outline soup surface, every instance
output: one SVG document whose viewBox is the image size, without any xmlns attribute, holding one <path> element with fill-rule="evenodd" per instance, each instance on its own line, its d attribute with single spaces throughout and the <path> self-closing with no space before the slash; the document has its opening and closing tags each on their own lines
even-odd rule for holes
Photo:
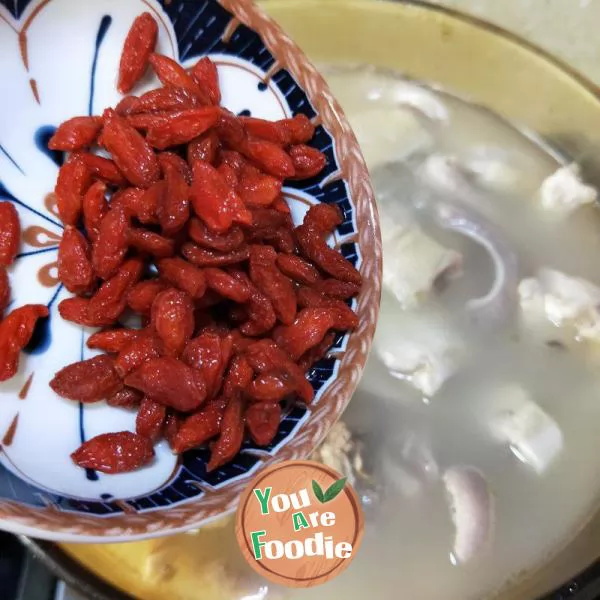
<svg viewBox="0 0 600 600">
<path fill-rule="evenodd" d="M 238 559 L 231 520 L 220 529 L 204 529 L 174 545 L 150 540 L 152 561 L 176 570 L 179 560 L 195 561 L 197 582 L 218 579 L 228 585 L 212 586 L 215 598 L 309 598 L 459 600 L 488 597 L 545 560 L 571 538 L 594 510 L 600 491 L 600 326 L 599 217 L 595 206 L 596 192 L 582 181 L 577 168 L 530 135 L 484 109 L 443 92 L 371 68 L 325 67 L 324 73 L 356 131 L 370 169 L 380 209 L 384 244 L 384 289 L 379 327 L 365 375 L 342 423 L 332 433 L 316 457 L 347 473 L 363 500 L 367 521 L 364 542 L 351 568 L 326 586 L 300 591 L 281 590 L 257 580 Z"/>
</svg>

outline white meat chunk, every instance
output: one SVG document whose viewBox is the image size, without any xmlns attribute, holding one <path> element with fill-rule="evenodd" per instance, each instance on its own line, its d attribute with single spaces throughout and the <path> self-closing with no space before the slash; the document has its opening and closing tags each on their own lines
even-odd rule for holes
<svg viewBox="0 0 600 600">
<path fill-rule="evenodd" d="M 538 194 L 538 201 L 545 210 L 552 214 L 562 218 L 566 217 L 578 208 L 584 205 L 593 203 L 597 200 L 598 194 L 595 188 L 585 184 L 581 179 L 579 166 L 574 163 L 559 169 L 553 174 L 544 180 Z"/>
<path fill-rule="evenodd" d="M 537 404 L 523 387 L 515 383 L 511 383 L 496 388 L 491 394 L 490 399 L 491 413 L 488 417 L 488 426 L 494 438 L 500 442 L 507 445 L 511 451 L 520 461 L 534 469 L 539 474 L 543 474 L 562 452 L 564 444 L 562 431 L 556 421 Z"/>
<path fill-rule="evenodd" d="M 542 268 L 538 272 L 536 277 L 528 278 L 521 281 L 518 289 L 523 320 L 526 326 L 533 328 L 539 328 L 546 321 L 559 328 L 567 328 L 572 330 L 578 340 L 600 341 L 600 288 L 585 279 L 569 276 L 559 271 L 547 268 Z"/>
</svg>

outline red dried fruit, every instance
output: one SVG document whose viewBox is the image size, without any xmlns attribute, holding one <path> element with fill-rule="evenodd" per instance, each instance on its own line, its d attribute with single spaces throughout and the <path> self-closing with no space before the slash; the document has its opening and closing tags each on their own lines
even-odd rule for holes
<svg viewBox="0 0 600 600">
<path fill-rule="evenodd" d="M 347 300 L 357 295 L 360 290 L 360 284 L 334 279 L 326 279 L 318 282 L 312 287 L 316 292 L 342 300 Z"/>
<path fill-rule="evenodd" d="M 294 179 L 307 179 L 318 175 L 324 168 L 327 163 L 326 156 L 318 150 L 304 144 L 299 144 L 290 147 L 288 151 L 292 161 L 295 172 Z"/>
<path fill-rule="evenodd" d="M 9 304 L 11 296 L 10 284 L 6 268 L 0 266 L 0 319 L 2 316 L 2 314 Z"/>
<path fill-rule="evenodd" d="M 286 127 L 281 125 L 281 121 L 276 122 L 252 117 L 240 117 L 247 133 L 254 137 L 271 142 L 280 146 L 288 146 L 292 141 L 291 135 L 289 131 Z"/>
<path fill-rule="evenodd" d="M 104 283 L 90 300 L 88 307 L 88 317 L 93 321 L 105 321 L 115 322 L 126 308 L 127 302 L 127 295 L 132 286 L 140 279 L 143 269 L 143 264 L 141 260 L 136 258 L 127 260 L 119 269 L 115 275 Z"/>
<path fill-rule="evenodd" d="M 269 175 L 264 174 L 252 167 L 246 166 L 242 170 L 237 187 L 237 193 L 248 208 L 262 208 L 270 206 L 279 196 L 282 190 L 282 181 Z"/>
<path fill-rule="evenodd" d="M 222 398 L 217 398 L 209 402 L 197 412 L 187 417 L 180 423 L 171 443 L 171 447 L 175 453 L 180 454 L 188 450 L 201 446 L 219 434 L 221 430 L 221 422 L 226 405 L 226 401 Z"/>
<path fill-rule="evenodd" d="M 308 285 L 317 283 L 322 279 L 318 269 L 309 262 L 296 255 L 290 254 L 279 254 L 277 257 L 277 265 L 283 274 L 300 283 Z"/>
<path fill-rule="evenodd" d="M 245 356 L 238 355 L 234 357 L 231 363 L 223 385 L 223 394 L 227 399 L 231 399 L 243 393 L 250 385 L 254 376 L 254 372 L 250 364 Z"/>
<path fill-rule="evenodd" d="M 109 207 L 106 197 L 106 184 L 100 181 L 93 183 L 84 196 L 82 205 L 84 226 L 89 239 L 93 241 L 97 238 L 99 232 L 100 224 L 102 220 L 108 211 Z"/>
<path fill-rule="evenodd" d="M 277 259 L 277 254 L 273 248 L 268 246 L 252 245 L 250 249 L 250 277 L 255 286 L 271 301 L 277 317 L 283 323 L 288 325 L 294 322 L 297 308 L 296 295 L 292 282 L 279 270 L 276 263 Z"/>
<path fill-rule="evenodd" d="M 248 164 L 246 160 L 239 152 L 231 150 L 225 150 L 221 149 L 219 153 L 219 165 L 227 165 L 232 168 L 236 175 L 241 174 L 243 167 Z"/>
<path fill-rule="evenodd" d="M 317 231 L 324 236 L 331 234 L 344 221 L 339 207 L 333 204 L 320 203 L 310 207 L 304 218 L 304 225 Z"/>
<path fill-rule="evenodd" d="M 121 328 L 108 330 L 97 332 L 90 336 L 87 341 L 88 348 L 102 350 L 109 353 L 118 353 L 132 341 L 139 339 L 143 335 L 141 330 Z"/>
<path fill-rule="evenodd" d="M 0 202 L 0 265 L 5 267 L 11 265 L 16 257 L 20 244 L 21 228 L 18 213 L 14 205 L 10 202 Z"/>
<path fill-rule="evenodd" d="M 122 263 L 128 249 L 129 237 L 129 219 L 124 208 L 120 206 L 115 206 L 105 215 L 100 223 L 97 237 L 92 246 L 92 263 L 95 273 L 101 278 L 106 280 L 116 273 Z"/>
<path fill-rule="evenodd" d="M 158 219 L 164 234 L 168 236 L 174 235 L 184 227 L 189 219 L 190 215 L 189 201 L 190 189 L 187 184 L 185 178 L 178 169 L 173 166 L 170 161 L 163 161 L 161 164 L 165 174 L 166 190 L 158 202 L 157 209 Z"/>
<path fill-rule="evenodd" d="M 138 250 L 147 253 L 156 257 L 161 258 L 172 256 L 175 252 L 175 245 L 173 240 L 162 236 L 151 231 L 139 228 L 133 228 L 129 230 L 129 244 Z"/>
<path fill-rule="evenodd" d="M 279 212 L 289 216 L 291 215 L 291 211 L 289 206 L 287 202 L 283 196 L 278 197 L 272 205 L 273 209 Z"/>
<path fill-rule="evenodd" d="M 147 397 L 142 400 L 136 420 L 136 432 L 140 435 L 154 442 L 158 440 L 160 436 L 166 416 L 166 407 Z"/>
<path fill-rule="evenodd" d="M 253 381 L 248 390 L 248 396 L 253 400 L 259 402 L 278 402 L 294 393 L 296 387 L 292 379 L 285 374 L 270 373 L 260 375 Z"/>
<path fill-rule="evenodd" d="M 70 292 L 77 294 L 81 294 L 91 290 L 93 288 L 95 281 L 94 271 L 89 257 L 90 253 L 90 247 L 85 237 L 77 229 L 67 226 L 64 231 L 58 250 L 58 276 L 61 281 Z"/>
<path fill-rule="evenodd" d="M 204 273 L 208 287 L 224 297 L 239 303 L 243 303 L 249 300 L 251 295 L 251 290 L 245 283 L 236 279 L 226 272 L 220 269 L 214 268 L 206 268 Z"/>
<path fill-rule="evenodd" d="M 192 69 L 192 76 L 204 94 L 209 100 L 211 104 L 218 106 L 221 101 L 221 95 L 218 74 L 216 66 L 209 57 L 202 57 Z"/>
<path fill-rule="evenodd" d="M 190 74 L 180 65 L 172 59 L 163 55 L 154 53 L 150 56 L 149 60 L 155 72 L 163 85 L 169 87 L 181 88 L 185 89 L 195 96 L 204 104 L 208 104 L 204 95 Z"/>
<path fill-rule="evenodd" d="M 202 375 L 199 371 L 172 357 L 164 357 L 148 361 L 140 368 L 126 378 L 126 384 L 141 391 L 158 402 L 182 412 L 193 412 L 206 400 L 206 386 Z"/>
<path fill-rule="evenodd" d="M 230 274 L 250 287 L 251 292 L 251 296 L 246 306 L 247 310 L 248 321 L 240 327 L 240 331 L 247 336 L 256 336 L 264 334 L 275 326 L 277 318 L 275 311 L 271 302 L 250 280 L 246 274 L 240 271 L 232 270 Z"/>
<path fill-rule="evenodd" d="M 88 327 L 100 327 L 110 325 L 114 322 L 114 319 L 107 317 L 101 318 L 97 320 L 92 320 L 88 313 L 90 301 L 89 299 L 77 297 L 68 298 L 60 302 L 58 307 L 59 313 L 63 319 Z"/>
<path fill-rule="evenodd" d="M 150 440 L 135 433 L 124 431 L 117 433 L 108 433 L 99 435 L 83 443 L 71 456 L 74 463 L 83 468 L 94 470 L 109 474 L 131 472 L 151 462 L 154 456 L 154 450 Z"/>
<path fill-rule="evenodd" d="M 127 35 L 121 56 L 119 69 L 118 90 L 123 94 L 129 93 L 137 82 L 142 78 L 147 69 L 149 58 L 155 48 L 158 35 L 158 25 L 150 13 L 145 12 L 135 19 Z"/>
<path fill-rule="evenodd" d="M 18 370 L 21 350 L 31 341 L 38 319 L 47 318 L 49 313 L 47 307 L 43 305 L 25 305 L 10 312 L 0 323 L 0 381 L 6 381 L 15 375 Z"/>
<path fill-rule="evenodd" d="M 297 365 L 301 368 L 303 372 L 307 372 L 310 368 L 327 355 L 335 340 L 336 336 L 334 332 L 329 332 L 318 345 L 313 347 L 300 357 Z"/>
<path fill-rule="evenodd" d="M 172 115 L 161 123 L 148 128 L 147 139 L 148 143 L 160 150 L 186 143 L 201 135 L 215 125 L 219 117 L 219 109 L 215 107 L 203 107 L 199 108 L 186 110 Z"/>
<path fill-rule="evenodd" d="M 189 222 L 188 227 L 188 236 L 199 245 L 204 247 L 222 252 L 230 252 L 240 247 L 244 241 L 244 236 L 243 232 L 238 226 L 234 226 L 226 233 L 222 234 L 218 234 L 209 229 L 204 222 L 196 218 L 192 218 Z"/>
<path fill-rule="evenodd" d="M 151 314 L 152 325 L 158 337 L 161 341 L 165 353 L 170 356 L 180 356 L 193 334 L 194 330 L 194 306 L 192 300 L 186 293 L 172 288 L 159 293 L 153 303 Z"/>
<path fill-rule="evenodd" d="M 358 320 L 356 315 L 346 303 L 339 299 L 324 295 L 310 288 L 300 287 L 297 292 L 298 301 L 301 307 L 318 308 L 327 308 L 332 310 L 338 324 L 338 329 L 352 329 L 357 326 Z"/>
<path fill-rule="evenodd" d="M 302 253 L 306 258 L 314 263 L 321 269 L 337 279 L 358 284 L 362 284 L 362 278 L 360 274 L 350 262 L 344 258 L 344 256 L 336 250 L 329 247 L 317 230 L 302 224 L 296 230 L 296 238 Z"/>
<path fill-rule="evenodd" d="M 221 108 L 220 115 L 216 125 L 216 131 L 221 141 L 233 148 L 237 149 L 245 143 L 246 137 L 245 129 L 242 121 L 227 109 Z"/>
<path fill-rule="evenodd" d="M 144 190 L 136 188 L 126 188 L 116 193 L 113 197 L 111 204 L 115 206 L 121 206 L 125 209 L 128 216 L 136 218 L 141 223 L 146 225 L 159 223 L 157 218 L 158 207 L 162 200 L 166 192 L 166 182 L 163 180 L 159 180 Z"/>
<path fill-rule="evenodd" d="M 200 247 L 190 243 L 185 243 L 181 250 L 184 257 L 191 263 L 200 267 L 221 267 L 233 265 L 243 262 L 249 258 L 249 251 L 248 247 L 244 245 L 236 249 L 229 252 L 218 252 L 218 251 Z"/>
<path fill-rule="evenodd" d="M 159 162 L 163 171 L 163 175 L 166 175 L 166 166 L 168 165 L 180 173 L 183 177 L 188 185 L 191 185 L 192 181 L 192 170 L 186 161 L 178 155 L 172 152 L 164 151 L 159 156 Z"/>
<path fill-rule="evenodd" d="M 139 98 L 131 95 L 123 97 L 121 101 L 117 104 L 115 108 L 115 112 L 121 116 L 126 116 L 133 113 L 138 104 Z"/>
<path fill-rule="evenodd" d="M 189 144 L 187 150 L 187 159 L 190 167 L 193 167 L 194 162 L 199 161 L 207 162 L 211 164 L 215 163 L 220 145 L 219 139 L 215 131 L 209 131 L 204 134 L 192 140 Z"/>
<path fill-rule="evenodd" d="M 137 407 L 141 402 L 143 398 L 143 394 L 137 390 L 131 388 L 123 387 L 123 388 L 111 396 L 106 400 L 107 404 L 114 407 L 131 408 Z"/>
<path fill-rule="evenodd" d="M 133 114 L 127 116 L 127 121 L 133 128 L 145 131 L 152 127 L 156 127 L 162 125 L 170 120 L 174 116 L 180 115 L 182 111 L 160 111 L 162 112 Z"/>
<path fill-rule="evenodd" d="M 68 365 L 58 372 L 50 383 L 50 387 L 60 396 L 72 400 L 84 403 L 92 403 L 108 398 L 121 389 L 123 384 L 114 367 L 114 362 L 108 355 L 101 355 L 93 358 Z"/>
<path fill-rule="evenodd" d="M 166 283 L 158 279 L 153 279 L 137 283 L 128 293 L 127 298 L 127 304 L 132 310 L 143 315 L 150 315 L 152 305 L 157 295 L 168 287 Z"/>
<path fill-rule="evenodd" d="M 289 155 L 278 145 L 268 141 L 257 139 L 249 139 L 237 149 L 245 156 L 250 159 L 262 170 L 268 174 L 283 180 L 294 177 L 295 173 L 293 162 Z"/>
<path fill-rule="evenodd" d="M 189 295 L 192 299 L 199 299 L 203 297 L 206 291 L 206 280 L 203 272 L 181 258 L 173 258 L 159 261 L 157 267 L 162 278 Z"/>
<path fill-rule="evenodd" d="M 207 388 L 207 397 L 212 398 L 218 393 L 221 387 L 224 372 L 228 365 L 232 344 L 232 339 L 228 337 L 222 340 L 218 334 L 205 331 L 188 343 L 182 356 L 182 360 L 190 366 L 202 372 Z"/>
<path fill-rule="evenodd" d="M 231 227 L 233 223 L 250 224 L 252 220 L 252 215 L 245 207 L 242 201 L 232 188 L 228 185 L 219 172 L 208 163 L 196 161 L 193 167 L 193 182 L 190 196 L 195 213 L 204 221 L 209 228 L 217 233 L 224 233 Z"/>
<path fill-rule="evenodd" d="M 143 335 L 126 345 L 116 358 L 115 363 L 115 369 L 121 377 L 125 377 L 130 373 L 138 370 L 146 362 L 160 357 L 161 351 L 160 343 L 153 333 L 144 331 Z"/>
<path fill-rule="evenodd" d="M 227 184 L 231 189 L 237 190 L 238 185 L 239 181 L 237 175 L 232 167 L 226 164 L 222 164 L 217 167 L 217 170 Z"/>
<path fill-rule="evenodd" d="M 197 107 L 199 103 L 197 94 L 191 92 L 187 89 L 179 87 L 173 87 L 169 86 L 152 90 L 140 96 L 130 113 L 133 114 L 160 111 L 174 111 L 191 109 Z"/>
<path fill-rule="evenodd" d="M 247 428 L 253 441 L 259 446 L 268 446 L 274 439 L 278 431 L 281 420 L 282 410 L 279 404 L 266 404 L 260 403 L 250 405 L 246 410 L 245 417 Z"/>
<path fill-rule="evenodd" d="M 72 118 L 62 123 L 48 142 L 48 149 L 69 152 L 76 151 L 91 146 L 96 140 L 102 126 L 102 121 L 101 117 L 85 116 Z"/>
<path fill-rule="evenodd" d="M 164 437 L 167 441 L 172 450 L 174 446 L 176 436 L 180 425 L 181 420 L 177 414 L 168 411 L 167 414 L 164 425 L 163 432 Z"/>
<path fill-rule="evenodd" d="M 112 160 L 93 154 L 85 153 L 82 154 L 82 158 L 92 176 L 112 185 L 119 186 L 127 185 L 127 181 L 116 165 Z"/>
<path fill-rule="evenodd" d="M 297 114 L 292 118 L 283 120 L 278 122 L 287 130 L 291 138 L 290 143 L 295 144 L 307 143 L 313 138 L 315 131 L 315 127 L 307 116 L 303 114 Z"/>
<path fill-rule="evenodd" d="M 157 157 L 148 142 L 141 136 L 139 132 L 113 110 L 107 109 L 104 114 L 103 144 L 111 154 L 114 161 L 121 172 L 132 184 L 138 187 L 147 188 L 159 178 L 160 170 Z"/>
<path fill-rule="evenodd" d="M 230 461 L 236 456 L 240 449 L 243 442 L 244 434 L 244 403 L 241 398 L 236 396 L 230 400 L 225 409 L 221 422 L 221 430 L 219 438 L 215 441 L 211 447 L 211 456 L 207 468 L 207 472 L 211 472 Z"/>
<path fill-rule="evenodd" d="M 83 197 L 90 183 L 91 175 L 89 170 L 80 154 L 73 154 L 69 158 L 60 168 L 55 189 L 55 193 L 57 198 L 57 206 L 60 217 L 65 225 L 77 226 L 81 214 L 82 208 Z"/>
</svg>

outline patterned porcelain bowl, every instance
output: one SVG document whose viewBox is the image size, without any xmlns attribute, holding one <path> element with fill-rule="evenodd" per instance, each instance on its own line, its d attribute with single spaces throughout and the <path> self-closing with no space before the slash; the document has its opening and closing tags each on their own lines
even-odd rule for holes
<svg viewBox="0 0 600 600">
<path fill-rule="evenodd" d="M 239 494 L 256 471 L 267 463 L 306 456 L 327 432 L 345 408 L 357 384 L 370 346 L 378 313 L 381 256 L 377 216 L 367 171 L 353 134 L 322 79 L 289 38 L 248 0 L 0 0 L 0 80 L 6 85 L 0 98 L 0 199 L 15 203 L 24 229 L 20 254 L 10 274 L 15 307 L 30 302 L 48 304 L 51 317 L 37 330 L 16 377 L 0 387 L 0 527 L 17 533 L 63 541 L 124 541 L 191 529 L 234 509 Z M 336 203 L 346 216 L 333 241 L 361 271 L 366 283 L 354 306 L 361 318 L 358 331 L 338 338 L 329 355 L 314 367 L 308 376 L 318 395 L 310 408 L 302 405 L 291 407 L 272 446 L 262 450 L 247 442 L 235 461 L 207 475 L 207 451 L 201 449 L 178 458 L 161 442 L 154 464 L 135 473 L 109 476 L 79 469 L 71 463 L 68 455 L 85 440 L 103 432 L 133 429 L 135 416 L 127 410 L 101 405 L 85 406 L 58 398 L 47 385 L 54 373 L 65 365 L 91 356 L 84 343 L 90 331 L 61 320 L 56 306 L 67 294 L 57 279 L 56 262 L 61 229 L 52 192 L 62 154 L 47 151 L 46 144 L 56 125 L 73 115 L 98 113 L 120 100 L 115 88 L 116 71 L 124 38 L 136 14 L 150 10 L 160 24 L 159 51 L 188 65 L 207 53 L 218 65 L 225 106 L 236 113 L 276 119 L 303 112 L 319 124 L 312 144 L 327 154 L 329 162 L 322 176 L 284 188 L 295 218 L 300 220 L 309 205 L 320 202 Z"/>
</svg>

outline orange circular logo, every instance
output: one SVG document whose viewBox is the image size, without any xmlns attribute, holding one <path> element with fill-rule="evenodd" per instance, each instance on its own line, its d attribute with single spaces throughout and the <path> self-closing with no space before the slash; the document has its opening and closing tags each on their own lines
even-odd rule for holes
<svg viewBox="0 0 600 600">
<path fill-rule="evenodd" d="M 356 493 L 341 475 L 327 466 L 312 461 L 289 461 L 270 467 L 261 472 L 242 496 L 237 514 L 236 533 L 243 554 L 253 569 L 270 581 L 290 587 L 312 587 L 332 579 L 349 566 L 360 546 L 364 528 L 363 514 Z"/>
</svg>

